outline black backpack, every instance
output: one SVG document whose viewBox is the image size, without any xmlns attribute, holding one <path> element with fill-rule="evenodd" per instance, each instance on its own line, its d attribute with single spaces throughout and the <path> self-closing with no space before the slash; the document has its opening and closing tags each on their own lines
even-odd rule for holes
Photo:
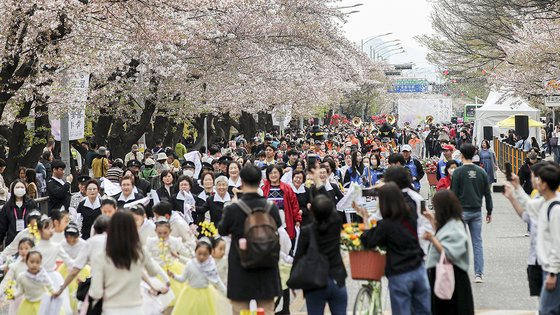
<svg viewBox="0 0 560 315">
<path fill-rule="evenodd" d="M 277 225 L 274 219 L 269 213 L 274 204 L 267 200 L 265 204 L 251 209 L 243 200 L 239 200 L 237 204 L 242 211 L 247 215 L 244 225 L 244 237 L 246 240 L 246 248 L 242 249 L 237 246 L 240 256 L 240 262 L 242 267 L 246 269 L 263 269 L 278 266 L 280 247 L 279 235 Z"/>
</svg>

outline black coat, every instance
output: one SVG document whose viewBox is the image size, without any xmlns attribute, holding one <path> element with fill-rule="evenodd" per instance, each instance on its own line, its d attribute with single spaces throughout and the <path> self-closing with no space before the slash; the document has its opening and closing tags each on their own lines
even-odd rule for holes
<svg viewBox="0 0 560 315">
<path fill-rule="evenodd" d="M 70 189 L 70 183 L 66 182 L 63 186 L 57 181 L 52 178 L 48 180 L 46 190 L 49 197 L 48 206 L 48 215 L 50 216 L 51 211 L 54 209 L 58 209 L 64 206 L 67 211 L 69 208 L 71 198 Z"/>
<path fill-rule="evenodd" d="M 195 223 L 199 223 L 204 221 L 206 212 L 210 211 L 210 221 L 214 223 L 215 227 L 220 222 L 223 214 L 224 202 L 218 201 L 214 201 L 216 194 L 207 198 L 205 202 L 201 207 L 197 207 L 196 214 Z"/>
<path fill-rule="evenodd" d="M 300 193 L 296 193 L 296 195 L 300 209 L 302 210 L 302 218 L 301 225 L 304 226 L 309 224 L 313 222 L 313 217 L 310 211 L 307 206 L 307 204 L 311 202 L 310 194 L 309 190 L 305 187 L 305 192 Z"/>
<path fill-rule="evenodd" d="M 272 299 L 282 294 L 278 265 L 272 268 L 251 270 L 244 269 L 241 265 L 238 250 L 239 239 L 243 238 L 244 226 L 246 215 L 235 203 L 233 203 L 224 208 L 222 220 L 218 226 L 219 235 L 231 235 L 231 246 L 228 257 L 228 266 L 227 297 L 232 300 L 237 301 L 248 301 L 252 299 L 260 300 Z M 267 200 L 256 193 L 245 193 L 242 198 L 250 207 L 264 204 Z M 278 227 L 282 225 L 278 209 L 274 204 L 270 212 Z"/>
<path fill-rule="evenodd" d="M 9 199 L 0 211 L 0 245 L 5 238 L 5 244 L 8 245 L 10 244 L 18 233 L 16 230 L 16 220 L 18 219 L 24 219 L 24 229 L 28 224 L 27 217 L 31 211 L 35 210 L 37 207 L 36 202 L 32 199 L 27 196 L 24 200 L 22 207 L 17 207 L 13 198 Z M 14 215 L 14 209 L 17 214 L 17 218 Z M 25 218 L 23 213 L 25 209 Z"/>
<path fill-rule="evenodd" d="M 136 187 L 142 195 L 146 196 L 151 192 L 152 186 L 150 182 L 144 179 L 137 177 L 136 176 L 135 183 Z"/>
<path fill-rule="evenodd" d="M 171 194 L 168 193 L 167 189 L 163 186 L 156 190 L 156 192 L 158 196 L 160 201 L 166 200 L 171 203 L 173 199 L 173 196 L 178 192 L 175 186 L 171 186 L 170 189 Z"/>
<path fill-rule="evenodd" d="M 121 200 L 119 200 L 119 196 L 120 197 L 122 193 L 123 192 L 119 193 L 112 197 L 117 201 L 117 204 L 118 208 L 123 208 L 124 205 L 141 199 L 144 198 L 144 195 L 140 193 L 132 193 L 134 194 L 134 198 L 129 200 L 125 202 Z"/>
<path fill-rule="evenodd" d="M 86 200 L 82 200 L 79 204 L 76 210 L 77 213 L 81 214 L 82 219 L 81 237 L 86 241 L 90 236 L 91 228 L 96 218 L 101 215 L 101 206 L 93 209 L 90 207 L 85 205 Z"/>
</svg>

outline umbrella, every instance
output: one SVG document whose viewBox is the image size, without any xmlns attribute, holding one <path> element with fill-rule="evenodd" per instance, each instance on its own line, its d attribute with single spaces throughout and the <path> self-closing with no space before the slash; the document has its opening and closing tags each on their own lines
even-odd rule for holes
<svg viewBox="0 0 560 315">
<path fill-rule="evenodd" d="M 511 116 L 497 123 L 498 126 L 501 127 L 515 127 L 515 116 L 517 115 L 511 115 Z M 529 127 L 544 127 L 544 124 L 530 118 L 528 119 Z"/>
</svg>

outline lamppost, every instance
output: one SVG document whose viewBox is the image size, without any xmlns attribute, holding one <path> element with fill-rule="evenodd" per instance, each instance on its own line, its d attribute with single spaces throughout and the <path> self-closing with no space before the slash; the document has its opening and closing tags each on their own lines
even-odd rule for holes
<svg viewBox="0 0 560 315">
<path fill-rule="evenodd" d="M 377 55 L 379 55 L 379 53 L 385 49 L 393 47 L 398 47 L 402 48 L 400 41 L 390 45 L 384 45 L 390 42 L 388 42 L 380 45 L 378 45 L 375 47 L 370 47 L 370 58 L 376 59 L 375 58 L 376 52 L 376 48 L 380 46 L 384 46 L 377 50 Z"/>
<path fill-rule="evenodd" d="M 372 40 L 373 40 L 380 37 L 387 36 L 392 34 L 392 32 L 391 32 L 383 34 L 374 36 L 366 39 L 362 39 L 361 42 L 361 51 L 363 52 L 364 45 Z"/>
<path fill-rule="evenodd" d="M 388 57 L 403 53 L 405 53 L 405 50 L 401 48 L 400 52 L 398 48 L 384 52 L 384 53 L 379 55 L 380 60 L 386 60 L 387 58 Z"/>
</svg>

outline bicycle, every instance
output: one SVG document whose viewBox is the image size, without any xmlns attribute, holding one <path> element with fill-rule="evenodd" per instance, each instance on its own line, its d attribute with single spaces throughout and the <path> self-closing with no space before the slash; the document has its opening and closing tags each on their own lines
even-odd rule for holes
<svg viewBox="0 0 560 315">
<path fill-rule="evenodd" d="M 364 283 L 358 292 L 355 300 L 353 312 L 354 315 L 378 315 L 382 314 L 381 295 L 381 281 L 368 281 L 365 285 Z"/>
</svg>

